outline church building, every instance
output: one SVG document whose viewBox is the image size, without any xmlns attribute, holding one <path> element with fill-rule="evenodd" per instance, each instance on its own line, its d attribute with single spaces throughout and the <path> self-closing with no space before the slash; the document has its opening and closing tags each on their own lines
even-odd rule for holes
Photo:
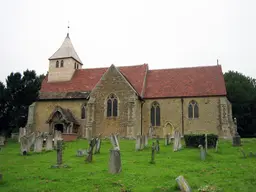
<svg viewBox="0 0 256 192">
<path fill-rule="evenodd" d="M 102 133 L 102 136 L 108 136 L 112 133 L 119 133 L 120 136 L 127 137 L 134 137 L 139 134 L 148 134 L 150 129 L 155 136 L 162 138 L 168 133 L 173 134 L 174 130 L 178 130 L 182 135 L 193 133 L 212 133 L 217 134 L 221 137 L 230 137 L 233 133 L 232 107 L 228 100 L 223 73 L 220 65 L 180 68 L 156 69 L 152 70 L 148 64 L 144 64 L 129 66 L 115 66 L 113 64 L 106 68 L 91 68 L 83 67 L 83 63 L 76 52 L 72 44 L 69 34 L 68 33 L 62 45 L 49 59 L 49 67 L 48 72 L 42 84 L 38 100 L 30 106 L 28 124 L 33 130 L 52 133 L 56 130 L 60 130 L 66 138 L 70 139 L 80 137 L 85 138 L 97 135 Z"/>
</svg>

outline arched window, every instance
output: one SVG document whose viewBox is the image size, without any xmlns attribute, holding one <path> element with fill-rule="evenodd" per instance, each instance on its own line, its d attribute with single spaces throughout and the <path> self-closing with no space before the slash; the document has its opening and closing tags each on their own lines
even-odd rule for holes
<svg viewBox="0 0 256 192">
<path fill-rule="evenodd" d="M 160 126 L 160 106 L 157 102 L 153 102 L 152 106 L 151 107 L 151 122 L 152 126 Z"/>
<path fill-rule="evenodd" d="M 56 68 L 59 68 L 59 61 L 56 61 Z"/>
<path fill-rule="evenodd" d="M 107 99 L 107 117 L 114 117 L 118 116 L 118 102 L 117 97 L 113 94 L 111 94 Z"/>
<path fill-rule="evenodd" d="M 199 109 L 198 105 L 196 101 L 193 100 L 189 102 L 188 111 L 188 118 L 192 119 L 197 118 L 199 118 Z"/>
<path fill-rule="evenodd" d="M 76 63 L 74 63 L 74 69 L 76 69 Z"/>
<path fill-rule="evenodd" d="M 82 105 L 81 112 L 81 119 L 86 119 L 86 105 L 84 105 L 86 104 Z"/>
<path fill-rule="evenodd" d="M 65 61 L 61 60 L 61 64 L 60 67 L 63 67 L 64 66 L 64 62 Z"/>
</svg>

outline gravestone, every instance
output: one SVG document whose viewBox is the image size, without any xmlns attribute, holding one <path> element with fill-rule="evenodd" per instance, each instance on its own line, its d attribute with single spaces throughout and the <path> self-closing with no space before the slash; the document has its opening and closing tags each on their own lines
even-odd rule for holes
<svg viewBox="0 0 256 192">
<path fill-rule="evenodd" d="M 95 150 L 94 154 L 96 154 L 100 153 L 101 143 L 101 139 L 100 138 L 96 138 L 96 143 Z"/>
<path fill-rule="evenodd" d="M 145 147 L 148 147 L 148 137 L 149 136 L 145 135 Z"/>
<path fill-rule="evenodd" d="M 46 150 L 47 151 L 53 150 L 53 135 L 49 134 L 48 133 L 46 140 L 46 148 L 45 146 Z"/>
<path fill-rule="evenodd" d="M 181 142 L 181 137 L 180 132 L 176 130 L 174 133 L 174 140 L 173 149 L 174 153 L 175 151 L 179 151 L 182 147 Z"/>
<path fill-rule="evenodd" d="M 57 154 L 57 164 L 50 167 L 53 168 L 61 168 L 61 167 L 65 168 L 69 168 L 69 166 L 67 165 L 63 165 L 63 160 L 62 156 L 63 154 L 64 144 L 63 140 L 57 140 L 56 150 Z"/>
<path fill-rule="evenodd" d="M 26 135 L 26 129 L 21 127 L 20 129 L 19 127 L 19 133 L 18 142 L 20 142 L 20 138 Z"/>
<path fill-rule="evenodd" d="M 120 150 L 116 149 L 111 149 L 110 151 L 109 166 L 109 173 L 113 174 L 117 174 L 121 172 L 122 168 L 121 163 L 121 157 Z"/>
<path fill-rule="evenodd" d="M 183 176 L 180 176 L 175 179 L 178 184 L 179 187 L 182 192 L 192 192 L 192 190 L 188 183 Z"/>
<path fill-rule="evenodd" d="M 96 139 L 94 138 L 90 140 L 92 141 L 89 142 L 89 144 L 88 154 L 85 160 L 87 162 L 91 163 L 92 162 L 93 154 L 93 150 L 96 143 Z"/>
<path fill-rule="evenodd" d="M 215 152 L 218 152 L 218 148 L 219 140 L 217 140 L 216 143 L 215 148 Z"/>
<path fill-rule="evenodd" d="M 160 149 L 159 140 L 157 138 L 156 143 L 155 149 L 158 154 L 160 151 Z"/>
<path fill-rule="evenodd" d="M 142 146 L 141 141 L 142 143 L 141 135 L 137 135 L 136 140 L 136 146 L 135 147 L 136 151 L 142 150 L 141 149 L 141 144 Z"/>
<path fill-rule="evenodd" d="M 35 140 L 35 134 L 34 132 L 29 135 L 23 136 L 20 139 L 20 146 L 21 154 L 23 155 L 27 155 L 27 154 L 30 150 L 31 146 L 34 144 Z"/>
<path fill-rule="evenodd" d="M 141 138 L 141 150 L 143 150 L 145 146 L 145 135 L 142 135 Z"/>
<path fill-rule="evenodd" d="M 205 150 L 207 154 L 208 146 L 208 141 L 207 134 L 205 134 Z"/>
<path fill-rule="evenodd" d="M 206 152 L 203 146 L 201 145 L 197 146 L 200 148 L 200 159 L 204 161 L 206 157 Z"/>
<path fill-rule="evenodd" d="M 43 138 L 40 134 L 40 136 L 36 137 L 34 147 L 34 152 L 42 152 L 43 144 Z"/>
<path fill-rule="evenodd" d="M 113 148 L 114 149 L 120 150 L 119 143 L 116 135 L 112 134 L 111 135 L 110 137 Z"/>
<path fill-rule="evenodd" d="M 4 146 L 5 144 L 5 137 L 4 136 L 0 136 L 0 146 Z"/>
<path fill-rule="evenodd" d="M 82 157 L 86 155 L 88 155 L 87 150 L 84 150 L 81 149 L 77 150 L 77 155 L 75 156 Z"/>
<path fill-rule="evenodd" d="M 165 143 L 166 147 L 168 145 L 170 145 L 171 141 L 171 136 L 169 132 L 168 135 L 167 133 L 165 139 Z"/>
<path fill-rule="evenodd" d="M 155 145 L 153 141 L 151 151 L 151 159 L 150 163 L 154 164 L 155 162 L 155 148 L 156 150 Z"/>
<path fill-rule="evenodd" d="M 241 146 L 241 138 L 237 130 L 237 121 L 235 117 L 234 119 L 234 125 L 235 133 L 233 137 L 233 146 Z"/>
</svg>

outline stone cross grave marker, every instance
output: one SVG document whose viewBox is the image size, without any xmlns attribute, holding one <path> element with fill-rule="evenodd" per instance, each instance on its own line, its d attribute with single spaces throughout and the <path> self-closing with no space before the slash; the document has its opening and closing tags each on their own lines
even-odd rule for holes
<svg viewBox="0 0 256 192">
<path fill-rule="evenodd" d="M 241 146 L 241 138 L 237 130 L 237 121 L 235 117 L 234 119 L 234 125 L 235 133 L 233 137 L 233 146 Z"/>
<path fill-rule="evenodd" d="M 96 143 L 96 139 L 94 138 L 90 140 L 89 145 L 88 154 L 85 160 L 87 162 L 91 163 L 93 158 L 93 150 Z"/>
<path fill-rule="evenodd" d="M 50 151 L 53 150 L 53 135 L 49 134 L 48 133 L 46 140 L 46 147 L 45 145 L 46 151 Z"/>
<path fill-rule="evenodd" d="M 43 139 L 42 135 L 38 135 L 40 136 L 36 137 L 34 147 L 34 152 L 42 152 L 43 144 Z"/>
<path fill-rule="evenodd" d="M 58 147 L 57 146 L 57 142 L 58 140 L 62 140 L 62 135 L 61 131 L 55 130 L 54 135 L 54 148 Z"/>
<path fill-rule="evenodd" d="M 180 132 L 176 130 L 174 133 L 174 142 L 173 149 L 174 153 L 175 151 L 179 151 L 182 147 L 181 142 L 181 137 Z"/>
<path fill-rule="evenodd" d="M 0 146 L 4 146 L 5 142 L 5 137 L 4 136 L 0 136 Z"/>
<path fill-rule="evenodd" d="M 151 149 L 151 159 L 150 163 L 154 164 L 155 162 L 155 148 L 156 150 L 155 145 L 153 141 Z"/>
<path fill-rule="evenodd" d="M 188 183 L 183 176 L 180 176 L 175 179 L 178 184 L 179 187 L 182 192 L 192 192 L 192 190 Z"/>
<path fill-rule="evenodd" d="M 57 151 L 57 165 L 62 165 L 63 161 L 62 160 L 62 151 L 63 147 L 62 149 L 63 141 L 61 140 L 57 140 L 57 149 L 56 147 Z"/>
<path fill-rule="evenodd" d="M 206 157 L 206 152 L 203 146 L 201 145 L 197 146 L 200 148 L 200 159 L 204 161 Z"/>
</svg>

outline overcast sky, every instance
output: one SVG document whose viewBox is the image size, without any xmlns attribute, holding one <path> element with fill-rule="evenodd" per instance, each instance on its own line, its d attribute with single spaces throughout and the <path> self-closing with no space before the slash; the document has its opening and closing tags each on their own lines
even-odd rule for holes
<svg viewBox="0 0 256 192">
<path fill-rule="evenodd" d="M 79 1 L 51 0 L 0 0 L 0 32 L 1 38 L 0 49 L 2 58 L 1 60 L 0 81 L 4 81 L 11 72 L 21 72 L 27 69 L 34 69 L 39 74 L 46 73 L 48 69 L 48 58 L 60 47 L 66 35 L 68 22 L 70 20 L 70 36 L 73 44 L 79 56 L 84 64 L 84 68 L 101 67 L 109 66 L 113 63 L 118 66 L 148 63 L 150 69 L 216 65 L 218 58 L 224 72 L 231 70 L 235 70 L 256 78 L 256 59 L 255 55 L 256 37 L 256 0 L 148 0 L 83 0 Z"/>
</svg>

